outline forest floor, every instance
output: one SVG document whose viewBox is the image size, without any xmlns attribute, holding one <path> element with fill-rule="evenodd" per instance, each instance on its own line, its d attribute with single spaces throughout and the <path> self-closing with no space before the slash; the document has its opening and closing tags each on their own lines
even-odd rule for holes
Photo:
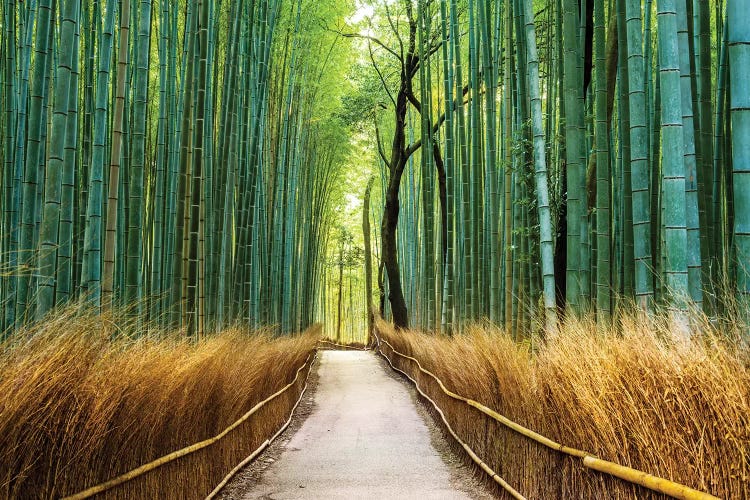
<svg viewBox="0 0 750 500">
<path fill-rule="evenodd" d="M 417 400 L 416 393 L 379 358 L 372 352 L 350 351 L 321 351 L 307 394 L 297 411 L 292 424 L 266 452 L 238 474 L 222 493 L 222 499 L 409 499 L 488 499 L 493 497 L 476 478 L 473 473 L 452 450 L 424 406 Z"/>
</svg>

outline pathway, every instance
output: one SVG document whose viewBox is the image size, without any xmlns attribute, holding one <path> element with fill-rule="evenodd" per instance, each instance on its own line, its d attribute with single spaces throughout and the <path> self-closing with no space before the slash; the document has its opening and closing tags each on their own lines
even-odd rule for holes
<svg viewBox="0 0 750 500">
<path fill-rule="evenodd" d="M 230 486 L 231 498 L 280 500 L 285 499 L 452 499 L 492 498 L 477 485 L 468 468 L 458 465 L 429 418 L 423 410 L 418 411 L 412 389 L 385 370 L 382 361 L 371 352 L 349 351 L 321 351 L 318 363 L 318 381 L 310 414 L 295 433 L 280 445 L 274 458 L 259 458 L 268 467 L 254 477 L 244 473 L 239 480 L 245 484 Z"/>
</svg>

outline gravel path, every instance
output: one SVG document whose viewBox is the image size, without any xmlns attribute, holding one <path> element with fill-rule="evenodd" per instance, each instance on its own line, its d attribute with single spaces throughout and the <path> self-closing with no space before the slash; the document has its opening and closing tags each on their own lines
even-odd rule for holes
<svg viewBox="0 0 750 500">
<path fill-rule="evenodd" d="M 462 460 L 454 456 L 430 417 L 414 396 L 414 392 L 388 368 L 381 359 L 371 352 L 351 351 L 321 351 L 316 372 L 312 374 L 313 391 L 300 407 L 294 423 L 266 453 L 239 474 L 223 493 L 225 499 L 439 499 L 451 500 L 493 498 L 474 477 L 470 469 L 462 464 Z"/>
</svg>

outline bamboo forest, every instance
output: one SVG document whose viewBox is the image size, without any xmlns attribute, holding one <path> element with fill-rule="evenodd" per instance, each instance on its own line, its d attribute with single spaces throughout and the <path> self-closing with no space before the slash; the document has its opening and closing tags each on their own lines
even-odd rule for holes
<svg viewBox="0 0 750 500">
<path fill-rule="evenodd" d="M 750 498 L 750 43 L 749 0 L 0 0 L 0 498 L 686 498 Z"/>
</svg>

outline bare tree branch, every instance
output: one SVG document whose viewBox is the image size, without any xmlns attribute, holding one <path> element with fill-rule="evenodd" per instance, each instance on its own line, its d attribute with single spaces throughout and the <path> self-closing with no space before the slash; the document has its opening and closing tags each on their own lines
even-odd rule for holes
<svg viewBox="0 0 750 500">
<path fill-rule="evenodd" d="M 377 117 L 374 113 L 374 121 L 376 137 L 378 152 L 381 158 L 389 169 L 391 168 L 390 163 L 384 151 L 380 135 L 379 128 L 377 120 Z"/>
<path fill-rule="evenodd" d="M 375 61 L 374 56 L 372 49 L 371 43 L 368 41 L 368 47 L 370 59 L 373 66 L 380 79 L 384 89 L 394 106 L 395 108 L 396 103 L 394 98 L 388 87 L 387 83 L 383 75 Z"/>
<path fill-rule="evenodd" d="M 397 58 L 401 61 L 403 67 L 405 63 L 404 54 L 404 45 L 397 25 L 394 25 L 387 2 L 384 4 L 387 18 L 390 26 L 398 41 L 400 48 L 400 57 Z"/>
<path fill-rule="evenodd" d="M 367 40 L 370 42 L 374 43 L 382 48 L 398 59 L 399 61 L 403 62 L 401 56 L 391 48 L 384 44 L 381 40 L 376 37 L 359 33 L 349 33 L 340 31 L 335 29 L 327 28 L 328 30 L 341 36 L 347 38 L 354 38 Z"/>
<path fill-rule="evenodd" d="M 421 138 L 412 144 L 406 147 L 404 151 L 405 157 L 408 158 L 414 153 L 422 146 L 422 142 Z M 436 134 L 446 119 L 446 112 L 443 112 L 436 122 L 432 127 L 431 134 L 432 135 Z M 467 95 L 469 90 L 469 85 L 465 85 L 462 90 L 462 95 L 458 97 L 454 100 L 454 107 L 456 107 L 456 103 L 458 98 L 464 99 L 462 98 Z M 414 104 L 410 97 L 410 103 L 411 101 L 413 106 Z M 414 96 L 414 100 L 418 102 L 415 97 Z M 421 105 L 420 108 L 416 108 L 421 110 Z"/>
</svg>

